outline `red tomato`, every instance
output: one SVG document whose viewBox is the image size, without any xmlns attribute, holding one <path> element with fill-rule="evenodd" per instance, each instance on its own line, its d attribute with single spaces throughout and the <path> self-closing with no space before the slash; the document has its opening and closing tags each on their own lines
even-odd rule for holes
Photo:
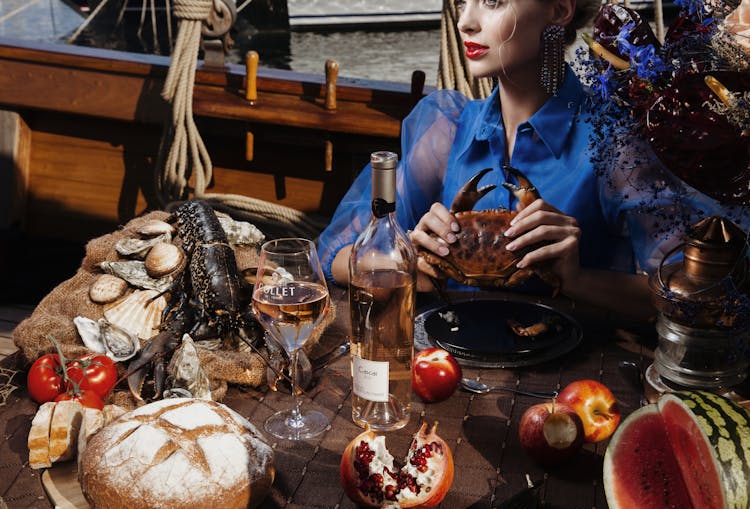
<svg viewBox="0 0 750 509">
<path fill-rule="evenodd" d="M 74 360 L 68 363 L 67 370 L 69 381 L 67 387 L 68 390 L 74 389 L 77 385 L 79 390 L 92 390 L 102 399 L 106 398 L 117 382 L 118 377 L 118 373 L 113 361 L 105 355 L 97 354 L 89 354 Z"/>
<path fill-rule="evenodd" d="M 58 354 L 45 354 L 37 359 L 32 365 L 29 371 L 27 379 L 28 390 L 29 394 L 33 400 L 40 404 L 54 400 L 57 396 L 65 391 L 65 387 L 62 367 L 59 358 Z"/>
<path fill-rule="evenodd" d="M 56 402 L 67 400 L 74 400 L 79 402 L 82 406 L 101 410 L 104 406 L 104 403 L 97 393 L 92 390 L 85 390 L 81 391 L 67 391 L 57 396 L 54 400 Z"/>
</svg>

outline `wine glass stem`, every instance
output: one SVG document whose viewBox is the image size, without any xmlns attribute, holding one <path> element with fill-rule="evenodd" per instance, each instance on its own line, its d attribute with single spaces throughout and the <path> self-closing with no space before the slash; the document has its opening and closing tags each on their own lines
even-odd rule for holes
<svg viewBox="0 0 750 509">
<path fill-rule="evenodd" d="M 299 349 L 295 349 L 294 351 L 290 352 L 291 376 L 292 393 L 294 398 L 294 406 L 291 412 L 292 414 L 292 421 L 291 425 L 295 427 L 300 427 L 304 425 L 300 409 L 301 399 L 298 393 L 297 384 L 298 356 Z"/>
</svg>

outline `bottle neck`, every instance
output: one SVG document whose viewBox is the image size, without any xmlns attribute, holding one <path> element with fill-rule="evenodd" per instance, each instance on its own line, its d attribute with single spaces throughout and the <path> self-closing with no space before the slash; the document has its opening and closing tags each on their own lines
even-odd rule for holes
<svg viewBox="0 0 750 509">
<path fill-rule="evenodd" d="M 391 213 L 395 212 L 396 208 L 395 201 L 391 202 L 379 197 L 375 197 L 372 201 L 371 207 L 372 213 L 374 217 L 380 219 L 386 217 Z"/>
</svg>

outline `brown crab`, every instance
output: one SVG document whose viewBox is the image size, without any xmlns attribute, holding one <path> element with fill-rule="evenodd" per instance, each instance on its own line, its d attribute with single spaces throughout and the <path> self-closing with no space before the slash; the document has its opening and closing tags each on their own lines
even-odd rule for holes
<svg viewBox="0 0 750 509">
<path fill-rule="evenodd" d="M 493 184 L 478 188 L 478 184 L 482 177 L 493 168 L 486 168 L 472 177 L 457 194 L 450 208 L 460 227 L 456 242 L 450 245 L 450 253 L 443 257 L 428 251 L 420 249 L 419 254 L 429 263 L 448 276 L 462 284 L 480 287 L 513 287 L 519 285 L 535 273 L 552 287 L 555 295 L 559 289 L 560 282 L 557 276 L 549 271 L 548 264 L 539 264 L 521 270 L 515 265 L 529 252 L 538 247 L 538 244 L 514 251 L 508 251 L 505 247 L 512 239 L 505 236 L 504 232 L 510 227 L 510 222 L 519 212 L 502 208 L 477 211 L 471 210 L 477 201 L 497 186 Z M 508 166 L 504 167 L 515 177 L 519 185 L 503 182 L 503 186 L 510 190 L 525 207 L 541 196 L 520 171 Z"/>
</svg>

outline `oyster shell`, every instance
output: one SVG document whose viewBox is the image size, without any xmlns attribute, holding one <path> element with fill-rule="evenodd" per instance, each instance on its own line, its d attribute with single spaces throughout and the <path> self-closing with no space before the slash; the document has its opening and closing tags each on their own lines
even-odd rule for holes
<svg viewBox="0 0 750 509">
<path fill-rule="evenodd" d="M 121 238 L 115 245 L 115 249 L 121 256 L 128 257 L 132 257 L 141 259 L 145 258 L 150 251 L 152 247 L 160 243 L 169 242 L 172 236 L 163 234 L 156 237 L 144 239 L 138 238 Z"/>
<path fill-rule="evenodd" d="M 161 237 L 166 236 L 166 241 L 170 241 L 176 230 L 172 225 L 164 221 L 152 219 L 147 221 L 136 230 L 138 234 L 148 237 L 152 237 L 157 236 Z"/>
<path fill-rule="evenodd" d="M 107 355 L 116 361 L 124 361 L 130 359 L 137 353 L 140 348 L 140 341 L 136 335 L 101 318 L 98 323 L 100 329 L 102 341 L 107 351 Z"/>
<path fill-rule="evenodd" d="M 186 261 L 186 256 L 181 248 L 173 244 L 165 242 L 161 242 L 152 247 L 145 259 L 145 266 L 147 274 L 151 277 L 158 278 L 171 274 L 184 268 Z"/>
<path fill-rule="evenodd" d="M 224 214 L 217 214 L 217 217 L 225 233 L 230 244 L 239 245 L 260 245 L 266 237 L 255 225 L 248 222 L 240 221 L 236 221 L 229 216 Z"/>
<path fill-rule="evenodd" d="M 200 362 L 195 344 L 189 334 L 184 334 L 180 348 L 175 352 L 170 363 L 168 370 L 170 374 L 167 379 L 167 384 L 170 389 L 177 392 L 183 389 L 189 391 L 192 397 L 202 399 L 211 400 L 210 382 L 208 377 Z M 168 391 L 164 391 L 166 396 Z"/>
<path fill-rule="evenodd" d="M 136 260 L 120 261 L 113 262 L 107 261 L 99 263 L 99 267 L 105 272 L 119 277 L 123 279 L 133 286 L 141 289 L 154 290 L 160 293 L 165 291 L 173 285 L 173 277 L 169 276 L 161 278 L 153 278 L 148 275 L 146 270 L 144 261 Z"/>
<path fill-rule="evenodd" d="M 92 302 L 99 304 L 105 304 L 113 302 L 122 296 L 128 288 L 128 283 L 121 278 L 110 274 L 102 274 L 96 278 L 89 289 L 89 297 Z"/>
<path fill-rule="evenodd" d="M 117 362 L 121 362 L 130 359 L 137 353 L 140 348 L 140 341 L 135 335 L 115 325 L 111 324 L 105 319 L 100 319 L 96 321 L 82 316 L 78 316 L 73 319 L 74 323 L 85 346 L 94 352 L 105 354 Z"/>
<path fill-rule="evenodd" d="M 138 290 L 117 302 L 105 307 L 104 316 L 109 323 L 117 326 L 131 333 L 144 340 L 148 340 L 158 333 L 158 327 L 162 319 L 162 314 L 167 304 L 166 299 L 155 290 Z"/>
<path fill-rule="evenodd" d="M 93 352 L 106 354 L 106 348 L 101 338 L 101 334 L 99 324 L 97 321 L 81 316 L 77 316 L 73 320 L 80 337 L 87 348 Z"/>
</svg>

